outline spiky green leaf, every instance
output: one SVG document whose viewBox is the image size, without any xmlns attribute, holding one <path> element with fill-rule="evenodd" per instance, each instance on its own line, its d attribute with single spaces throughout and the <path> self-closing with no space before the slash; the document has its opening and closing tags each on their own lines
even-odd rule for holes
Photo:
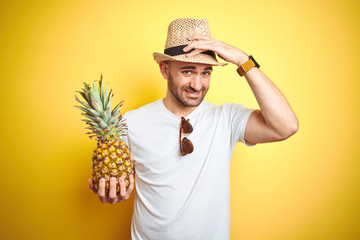
<svg viewBox="0 0 360 240">
<path fill-rule="evenodd" d="M 122 106 L 124 101 L 121 101 L 118 105 L 117 104 L 113 110 L 112 109 L 111 115 L 114 116 L 114 115 L 117 116 L 116 112 L 118 112 L 121 107 Z"/>
<path fill-rule="evenodd" d="M 117 118 L 116 118 L 113 125 L 114 127 L 118 127 L 117 126 L 122 123 L 120 123 L 121 121 L 121 120 Z"/>
<path fill-rule="evenodd" d="M 83 116 L 93 121 L 96 121 L 95 117 L 91 116 L 87 114 L 82 114 Z"/>
<path fill-rule="evenodd" d="M 92 99 L 91 98 L 91 103 L 94 109 L 99 112 L 103 112 L 101 111 L 103 110 L 101 106 L 96 100 Z"/>
<path fill-rule="evenodd" d="M 87 100 L 87 97 L 84 92 L 76 91 L 84 98 L 82 99 L 86 99 L 85 100 L 89 105 L 90 103 L 88 98 Z"/>
<path fill-rule="evenodd" d="M 90 91 L 91 88 L 90 85 L 84 82 L 83 81 L 84 85 L 84 88 L 89 91 Z"/>
<path fill-rule="evenodd" d="M 101 128 L 93 126 L 89 126 L 89 127 L 84 128 L 87 129 L 91 130 L 95 132 L 100 132 L 103 130 Z"/>
<path fill-rule="evenodd" d="M 113 116 L 109 118 L 107 122 L 109 126 L 110 125 L 114 125 L 115 123 L 115 121 L 117 118 Z"/>
<path fill-rule="evenodd" d="M 94 122 L 90 120 L 86 119 L 82 119 L 82 121 L 84 121 L 88 124 L 95 127 L 100 128 L 99 124 L 96 122 Z"/>
<path fill-rule="evenodd" d="M 90 105 L 78 99 L 76 95 L 75 96 L 76 101 L 77 101 L 87 108 L 92 108 Z"/>
<path fill-rule="evenodd" d="M 104 100 L 103 98 L 104 109 L 107 109 L 108 108 L 109 96 L 108 90 L 108 86 L 107 84 L 104 94 Z M 111 90 L 110 91 L 111 93 Z"/>
<path fill-rule="evenodd" d="M 111 111 L 112 98 L 113 100 L 114 94 L 112 94 L 112 89 L 111 89 L 109 94 L 108 95 L 108 101 L 106 107 L 106 109 L 110 109 Z"/>
<path fill-rule="evenodd" d="M 90 99 L 93 99 L 100 103 L 101 101 L 101 99 L 99 95 L 98 91 L 97 91 L 94 89 L 90 89 L 89 93 L 90 95 Z"/>
<path fill-rule="evenodd" d="M 89 113 L 88 109 L 80 106 L 74 105 L 76 107 L 83 111 L 83 112 L 88 113 Z"/>
<path fill-rule="evenodd" d="M 102 105 L 100 92 L 98 87 L 96 83 L 96 81 L 94 81 L 93 84 L 93 88 L 92 90 L 94 91 L 90 91 L 90 93 L 93 92 L 94 98 L 95 96 L 97 102 L 101 103 L 101 105 Z"/>
<path fill-rule="evenodd" d="M 102 73 L 99 81 L 99 83 L 100 97 L 103 103 L 104 103 L 104 88 L 103 86 Z M 105 109 L 105 104 L 104 107 Z"/>
<path fill-rule="evenodd" d="M 90 98 L 90 94 L 89 90 L 85 89 L 82 89 L 86 98 L 87 101 L 90 105 L 91 99 Z"/>
<path fill-rule="evenodd" d="M 88 110 L 91 114 L 92 115 L 95 117 L 100 117 L 100 112 L 97 111 L 93 109 L 88 109 Z"/>
<path fill-rule="evenodd" d="M 103 122 L 107 123 L 110 117 L 110 115 L 108 115 L 106 111 L 103 111 L 103 113 L 102 111 L 100 117 L 105 121 Z"/>
<path fill-rule="evenodd" d="M 96 117 L 96 120 L 99 125 L 102 129 L 106 128 L 107 126 L 106 122 L 104 122 L 104 120 L 98 117 Z"/>
</svg>

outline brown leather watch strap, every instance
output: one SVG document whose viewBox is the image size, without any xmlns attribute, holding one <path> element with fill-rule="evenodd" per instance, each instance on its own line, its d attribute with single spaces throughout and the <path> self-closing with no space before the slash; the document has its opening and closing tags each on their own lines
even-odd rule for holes
<svg viewBox="0 0 360 240">
<path fill-rule="evenodd" d="M 237 71 L 240 76 L 244 76 L 246 72 L 247 72 L 254 67 L 258 67 L 258 68 L 260 67 L 252 56 L 250 54 L 249 59 L 249 60 L 243 64 L 238 68 L 237 67 Z"/>
</svg>

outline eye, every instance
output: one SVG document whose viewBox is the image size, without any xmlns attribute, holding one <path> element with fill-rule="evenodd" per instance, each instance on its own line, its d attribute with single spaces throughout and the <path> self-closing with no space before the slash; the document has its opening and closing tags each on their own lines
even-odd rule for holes
<svg viewBox="0 0 360 240">
<path fill-rule="evenodd" d="M 190 75 L 191 73 L 192 72 L 188 70 L 184 70 L 182 73 L 185 75 Z"/>
<path fill-rule="evenodd" d="M 211 72 L 207 71 L 202 73 L 204 74 L 202 75 L 206 76 L 210 76 L 211 74 Z"/>
</svg>

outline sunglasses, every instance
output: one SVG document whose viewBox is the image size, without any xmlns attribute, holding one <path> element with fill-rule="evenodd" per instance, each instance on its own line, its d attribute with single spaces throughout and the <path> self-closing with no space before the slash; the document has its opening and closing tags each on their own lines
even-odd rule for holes
<svg viewBox="0 0 360 240">
<path fill-rule="evenodd" d="M 187 138 L 185 136 L 183 139 L 181 135 L 183 131 L 184 134 L 188 134 L 192 133 L 193 129 L 192 125 L 189 123 L 189 119 L 187 120 L 183 117 L 182 116 L 181 120 L 179 136 L 180 146 L 180 155 L 182 156 L 186 156 L 184 155 L 192 153 L 194 148 L 192 142 Z"/>
</svg>

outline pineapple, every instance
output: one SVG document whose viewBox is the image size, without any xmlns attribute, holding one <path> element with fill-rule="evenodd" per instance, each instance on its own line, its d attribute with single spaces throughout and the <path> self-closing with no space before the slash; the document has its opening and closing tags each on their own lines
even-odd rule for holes
<svg viewBox="0 0 360 240">
<path fill-rule="evenodd" d="M 83 97 L 85 101 L 79 100 L 75 94 L 75 99 L 83 106 L 75 106 L 84 112 L 81 114 L 88 119 L 82 119 L 89 125 L 86 129 L 91 130 L 88 133 L 90 138 L 96 137 L 97 145 L 93 153 L 92 161 L 93 161 L 91 174 L 96 189 L 98 189 L 99 179 L 104 178 L 106 182 L 106 191 L 108 194 L 110 187 L 110 178 L 114 177 L 118 178 L 123 177 L 128 188 L 129 184 L 129 175 L 133 173 L 134 166 L 131 157 L 129 148 L 121 138 L 121 136 L 125 136 L 125 131 L 127 127 L 120 111 L 123 101 L 121 102 L 111 111 L 111 103 L 113 95 L 110 89 L 110 93 L 107 85 L 105 90 L 103 84 L 102 74 L 97 86 L 96 80 L 93 84 L 93 88 L 91 88 L 89 84 L 84 83 L 84 88 L 81 92 L 77 92 Z M 117 183 L 116 192 L 119 193 L 120 191 L 119 183 Z"/>
</svg>

